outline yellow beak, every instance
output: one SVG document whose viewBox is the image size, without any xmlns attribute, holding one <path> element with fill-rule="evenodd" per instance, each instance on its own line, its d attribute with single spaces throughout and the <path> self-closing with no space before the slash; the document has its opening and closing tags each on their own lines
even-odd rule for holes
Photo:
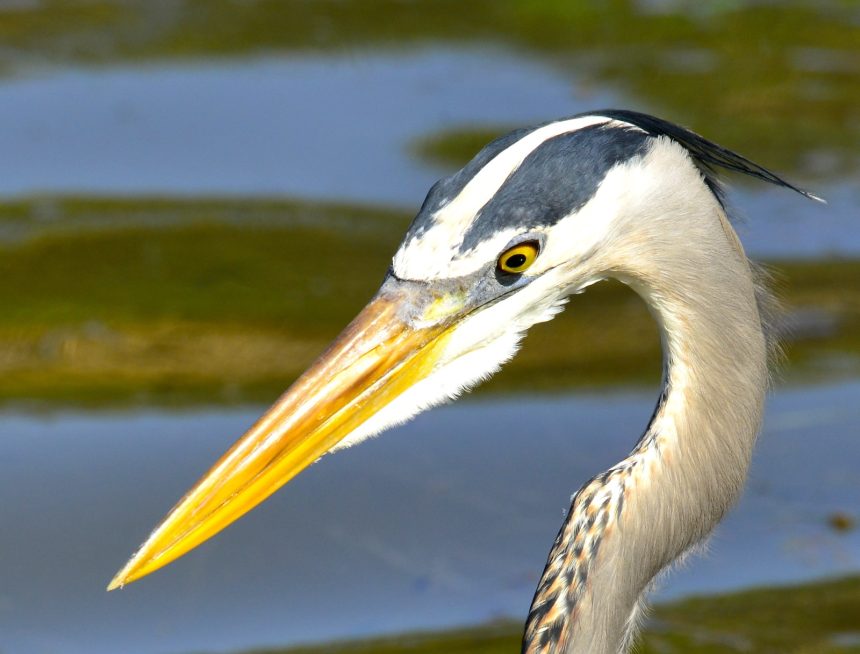
<svg viewBox="0 0 860 654">
<path fill-rule="evenodd" d="M 367 306 L 320 357 L 286 392 L 278 401 L 197 483 L 171 511 L 107 587 L 112 590 L 138 579 L 166 565 L 208 539 L 262 502 L 408 388 L 431 372 L 444 347 L 450 327 L 439 325 L 418 329 L 410 327 L 398 315 L 399 301 L 381 293 Z"/>
</svg>

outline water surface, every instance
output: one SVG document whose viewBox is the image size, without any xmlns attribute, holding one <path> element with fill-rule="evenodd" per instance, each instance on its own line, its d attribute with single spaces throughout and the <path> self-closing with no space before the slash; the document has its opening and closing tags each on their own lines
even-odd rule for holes
<svg viewBox="0 0 860 654">
<path fill-rule="evenodd" d="M 47 194 L 209 197 L 286 196 L 399 206 L 414 212 L 433 182 L 451 169 L 429 165 L 414 157 L 412 144 L 421 137 L 456 126 L 481 124 L 523 126 L 608 106 L 625 106 L 630 100 L 606 88 L 583 93 L 567 76 L 534 60 L 497 50 L 427 48 L 407 53 L 239 59 L 212 65 L 206 63 L 53 70 L 38 76 L 0 80 L 0 194 L 9 198 Z M 860 251 L 860 230 L 856 229 L 857 186 L 839 178 L 814 183 L 814 191 L 830 201 L 825 209 L 784 190 L 743 182 L 731 195 L 740 215 L 750 217 L 743 235 L 750 253 L 766 257 L 856 256 Z"/>
<path fill-rule="evenodd" d="M 659 598 L 855 572 L 860 568 L 859 531 L 831 529 L 829 516 L 857 520 L 860 384 L 856 379 L 858 306 L 853 276 L 860 248 L 858 11 L 850 2 L 764 3 L 568 2 L 344 0 L 338 2 L 205 0 L 128 2 L 41 0 L 0 6 L 0 435 L 0 649 L 4 654 L 222 651 L 523 616 L 571 493 L 587 478 L 625 455 L 650 414 L 657 389 L 559 395 L 568 382 L 646 385 L 658 371 L 657 337 L 634 298 L 598 291 L 534 334 L 507 374 L 535 394 L 460 402 L 363 446 L 325 459 L 240 523 L 165 571 L 110 596 L 102 587 L 167 509 L 264 408 L 225 408 L 218 404 L 274 396 L 373 290 L 407 221 L 434 180 L 455 168 L 416 156 L 416 145 L 460 130 L 494 130 L 534 123 L 606 106 L 628 106 L 676 120 L 787 175 L 829 200 L 824 208 L 776 187 L 730 177 L 732 202 L 747 219 L 738 229 L 752 256 L 785 261 L 805 343 L 791 360 L 825 372 L 823 385 L 780 390 L 772 400 L 745 498 L 715 534 L 708 554 L 672 576 Z M 578 368 L 556 354 L 560 342 L 592 344 Z M 192 410 L 166 409 L 179 392 Z M 43 413 L 8 408 L 36 399 Z M 81 406 L 119 407 L 135 408 L 86 412 Z"/>
<path fill-rule="evenodd" d="M 0 447 L 0 552 L 0 651 L 82 653 L 227 651 L 249 647 L 478 622 L 500 616 L 523 617 L 571 493 L 589 477 L 624 456 L 651 413 L 651 392 L 467 401 L 430 412 L 410 424 L 353 449 L 327 457 L 242 521 L 172 566 L 119 592 L 104 593 L 104 584 L 167 509 L 254 418 L 262 408 L 174 412 L 3 414 Z M 847 437 L 860 421 L 860 383 L 779 391 L 772 400 L 745 497 L 712 538 L 708 554 L 671 576 L 658 598 L 807 579 L 857 570 L 860 563 L 860 532 L 835 533 L 827 525 L 828 515 L 858 506 L 860 485 L 856 470 L 860 441 Z"/>
</svg>

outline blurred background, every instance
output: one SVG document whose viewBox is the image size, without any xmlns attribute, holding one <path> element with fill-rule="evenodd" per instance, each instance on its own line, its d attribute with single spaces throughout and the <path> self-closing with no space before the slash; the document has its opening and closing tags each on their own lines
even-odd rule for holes
<svg viewBox="0 0 860 654">
<path fill-rule="evenodd" d="M 826 207 L 747 179 L 730 178 L 742 239 L 752 256 L 770 265 L 787 307 L 786 362 L 772 396 L 746 495 L 713 537 L 707 554 L 672 574 L 657 592 L 643 652 L 860 652 L 860 467 L 860 6 L 847 0 L 804 2 L 493 0 L 4 0 L 0 16 L 0 653 L 229 653 L 420 631 L 434 634 L 406 639 L 413 651 L 514 651 L 537 579 L 572 492 L 631 448 L 651 412 L 660 380 L 658 334 L 640 299 L 619 285 L 603 284 L 576 299 L 559 319 L 534 328 L 518 358 L 478 392 L 355 449 L 325 458 L 247 518 L 172 566 L 120 592 L 104 593 L 107 581 L 172 504 L 337 333 L 374 292 L 408 223 L 432 182 L 462 165 L 491 137 L 515 127 L 609 106 L 646 110 L 690 127 L 827 198 Z M 399 651 L 398 638 L 348 651 Z"/>
</svg>

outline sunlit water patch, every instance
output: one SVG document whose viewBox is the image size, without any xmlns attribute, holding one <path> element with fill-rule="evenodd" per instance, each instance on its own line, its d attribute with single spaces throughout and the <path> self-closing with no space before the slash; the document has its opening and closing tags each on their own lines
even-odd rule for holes
<svg viewBox="0 0 860 654">
<path fill-rule="evenodd" d="M 607 88 L 577 84 L 574 70 L 560 71 L 521 54 L 498 49 L 423 49 L 394 52 L 239 59 L 155 66 L 60 69 L 37 76 L 2 80 L 0 89 L 0 194 L 10 197 L 37 194 L 296 197 L 398 206 L 414 212 L 430 185 L 450 168 L 432 166 L 414 156 L 414 144 L 425 136 L 465 126 L 525 125 L 607 106 L 643 106 Z M 760 183 L 744 184 L 731 196 L 741 213 L 751 218 L 745 243 L 752 254 L 770 256 L 860 255 L 860 232 L 856 228 L 857 189 L 838 179 L 812 188 L 831 202 L 823 208 L 783 190 L 769 189 Z"/>
<path fill-rule="evenodd" d="M 291 195 L 395 203 L 418 203 L 436 175 L 410 158 L 407 145 L 419 135 L 461 122 L 492 121 L 528 122 L 575 112 L 613 99 L 607 93 L 589 99 L 588 105 L 573 99 L 569 83 L 540 64 L 497 51 L 424 50 L 416 52 L 219 61 L 215 64 L 75 69 L 0 84 L 0 148 L 5 153 L 0 165 L 0 194 L 26 194 L 35 192 L 192 194 Z"/>
<path fill-rule="evenodd" d="M 216 651 L 483 621 L 498 616 L 522 617 L 572 491 L 582 482 L 627 453 L 654 405 L 649 392 L 543 398 L 515 396 L 502 400 L 461 402 L 425 415 L 390 434 L 323 460 L 237 525 L 172 566 L 120 592 L 105 594 L 104 585 L 149 529 L 194 480 L 260 412 L 260 408 L 183 412 L 0 414 L 0 553 L 0 651 L 9 653 L 41 651 L 75 654 Z M 860 565 L 860 536 L 856 530 L 835 531 L 827 525 L 830 514 L 855 511 L 860 502 L 856 426 L 860 420 L 860 381 L 840 385 L 779 391 L 772 400 L 745 498 L 717 532 L 706 555 L 670 577 L 660 597 L 806 579 L 857 570 Z"/>
</svg>

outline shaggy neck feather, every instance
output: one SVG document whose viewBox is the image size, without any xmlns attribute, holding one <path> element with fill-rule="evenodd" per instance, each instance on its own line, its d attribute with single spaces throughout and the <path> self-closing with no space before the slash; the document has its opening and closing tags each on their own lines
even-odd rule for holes
<svg viewBox="0 0 860 654">
<path fill-rule="evenodd" d="M 760 421 L 767 379 L 767 353 L 750 265 L 720 209 L 710 206 L 698 222 L 684 215 L 686 234 L 676 243 L 665 243 L 665 225 L 657 225 L 652 237 L 640 231 L 635 237 L 650 240 L 649 258 L 627 258 L 637 264 L 610 272 L 635 289 L 645 300 L 661 326 L 666 376 L 661 402 L 645 434 L 628 457 L 584 486 L 574 497 L 570 511 L 551 552 L 529 616 L 523 652 L 614 654 L 626 651 L 634 633 L 641 598 L 656 575 L 706 537 L 741 493 Z"/>
</svg>

